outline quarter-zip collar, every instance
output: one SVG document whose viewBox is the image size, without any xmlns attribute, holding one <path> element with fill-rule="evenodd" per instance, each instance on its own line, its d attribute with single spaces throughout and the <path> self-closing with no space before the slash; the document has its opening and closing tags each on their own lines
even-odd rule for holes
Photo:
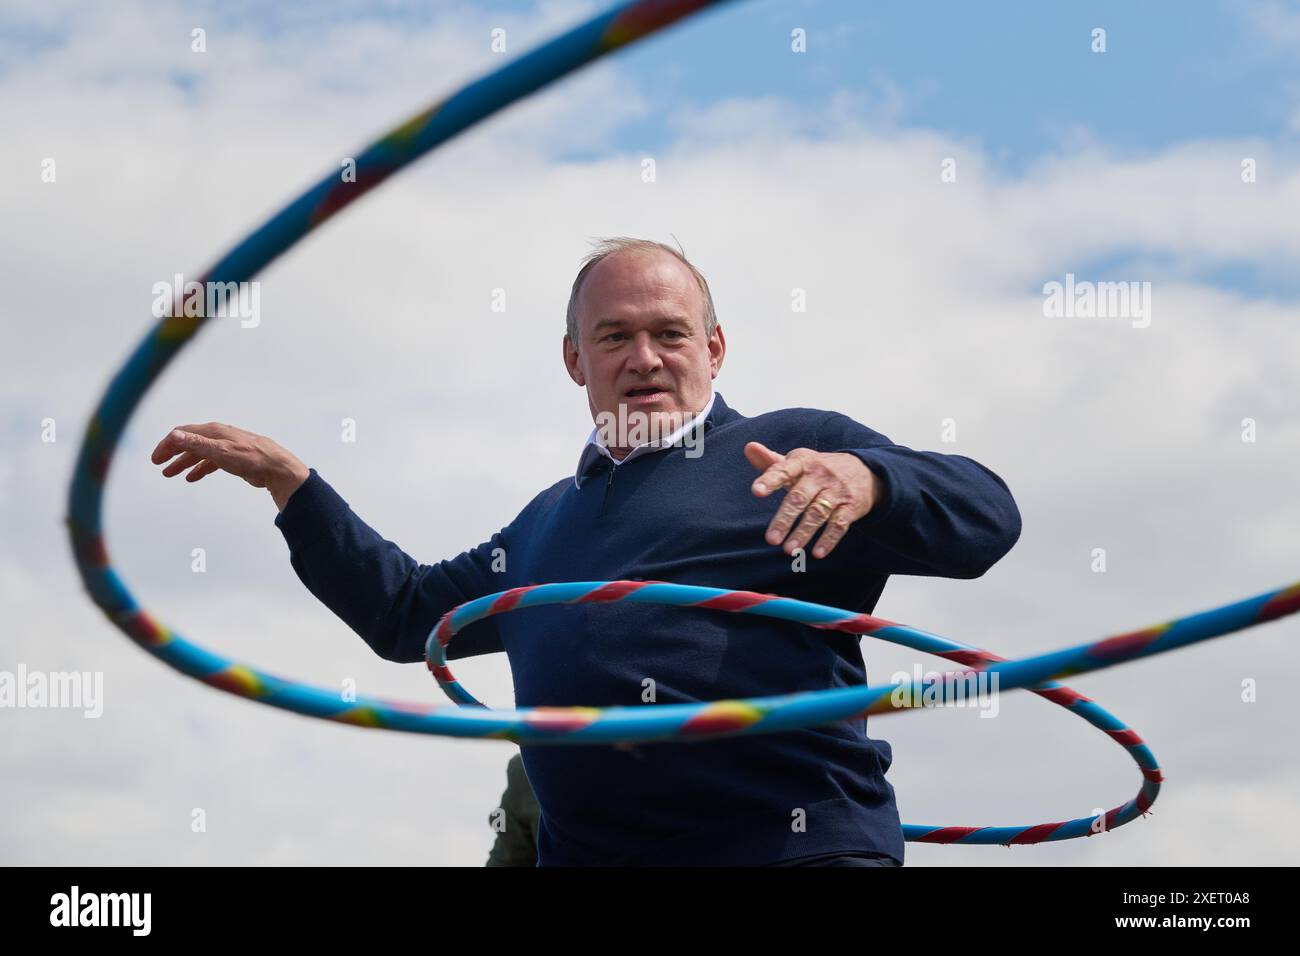
<svg viewBox="0 0 1300 956">
<path fill-rule="evenodd" d="M 647 442 L 635 447 L 620 461 L 614 459 L 606 446 L 599 440 L 598 429 L 593 428 L 583 448 L 575 475 L 575 487 L 580 488 L 602 456 L 610 461 L 613 468 L 653 452 L 666 450 L 680 442 L 687 432 L 694 428 L 701 415 L 704 420 L 702 435 L 720 422 L 729 409 L 721 394 L 711 390 L 711 396 L 705 407 L 670 435 L 655 442 Z"/>
</svg>

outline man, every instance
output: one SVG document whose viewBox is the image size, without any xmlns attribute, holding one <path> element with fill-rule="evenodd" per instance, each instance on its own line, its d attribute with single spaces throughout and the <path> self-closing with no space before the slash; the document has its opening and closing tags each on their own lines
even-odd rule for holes
<svg viewBox="0 0 1300 956">
<path fill-rule="evenodd" d="M 320 475 L 269 439 L 220 424 L 182 426 L 162 440 L 152 456 L 169 477 L 191 467 L 190 481 L 222 468 L 271 491 L 294 569 L 306 586 L 387 660 L 420 662 L 428 632 L 454 605 L 509 588 L 558 581 L 645 579 L 763 592 L 870 613 L 891 573 L 978 578 L 1010 549 L 1020 535 L 1020 514 L 1002 479 L 970 458 L 909 449 L 839 413 L 809 408 L 782 409 L 750 418 L 731 408 L 713 388 L 727 350 L 706 280 L 681 254 L 659 243 L 617 238 L 603 242 L 588 256 L 573 285 L 562 349 L 568 376 L 585 390 L 595 423 L 575 472 L 538 494 L 510 524 L 474 549 L 432 565 L 421 565 L 366 525 Z M 809 729 L 741 738 L 630 747 L 523 746 L 523 763 L 541 808 L 537 844 L 540 865 L 902 865 L 905 849 L 892 786 L 884 779 L 893 757 L 888 742 L 869 738 L 862 718 Z M 517 706 L 635 706 L 768 695 L 862 684 L 867 680 L 858 636 L 761 617 L 628 602 L 532 607 L 475 622 L 448 645 L 449 659 L 505 650 L 510 660 Z"/>
</svg>

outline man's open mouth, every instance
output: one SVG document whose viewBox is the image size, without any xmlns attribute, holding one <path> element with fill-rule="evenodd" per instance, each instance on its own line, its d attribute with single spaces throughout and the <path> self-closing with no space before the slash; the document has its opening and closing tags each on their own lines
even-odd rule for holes
<svg viewBox="0 0 1300 956">
<path fill-rule="evenodd" d="M 627 397 L 643 396 L 663 393 L 669 390 L 665 388 L 646 387 L 642 388 L 634 388 L 625 393 Z"/>
</svg>

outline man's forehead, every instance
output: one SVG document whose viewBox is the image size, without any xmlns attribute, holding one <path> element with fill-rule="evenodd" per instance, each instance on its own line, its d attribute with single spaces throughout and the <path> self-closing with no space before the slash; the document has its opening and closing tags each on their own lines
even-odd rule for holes
<svg viewBox="0 0 1300 956">
<path fill-rule="evenodd" d="M 588 323 L 594 315 L 597 321 L 592 330 L 616 323 L 657 325 L 676 321 L 691 326 L 691 315 L 701 307 L 703 299 L 694 276 L 682 262 L 669 254 L 660 252 L 624 251 L 610 256 L 596 265 L 581 288 L 580 301 Z"/>
<path fill-rule="evenodd" d="M 691 319 L 686 315 L 666 314 L 647 315 L 630 318 L 616 317 L 602 317 L 596 320 L 590 329 L 594 332 L 598 332 L 606 328 L 645 327 L 655 329 L 676 327 L 681 328 L 688 328 L 693 324 Z"/>
<path fill-rule="evenodd" d="M 676 291 L 687 293 L 696 283 L 688 267 L 674 256 L 660 251 L 625 250 L 610 255 L 593 267 L 584 285 L 584 291 L 610 285 L 651 283 L 665 285 Z"/>
</svg>

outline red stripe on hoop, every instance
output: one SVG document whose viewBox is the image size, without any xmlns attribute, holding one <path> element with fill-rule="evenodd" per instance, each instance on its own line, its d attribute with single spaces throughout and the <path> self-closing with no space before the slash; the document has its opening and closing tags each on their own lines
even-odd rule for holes
<svg viewBox="0 0 1300 956">
<path fill-rule="evenodd" d="M 447 683 L 455 682 L 455 679 L 450 670 L 446 665 L 440 665 L 436 666 L 431 666 L 428 668 L 435 677 L 440 681 Z"/>
<path fill-rule="evenodd" d="M 1087 650 L 1087 654 L 1092 657 L 1102 659 L 1125 656 L 1134 653 L 1151 644 L 1169 628 L 1168 623 L 1124 634 L 1102 640 Z"/>
<path fill-rule="evenodd" d="M 88 462 L 88 471 L 99 484 L 103 484 L 111 464 L 115 448 L 107 448 L 95 452 Z"/>
<path fill-rule="evenodd" d="M 938 843 L 951 843 L 985 828 L 982 827 L 942 827 L 921 837 L 915 842 Z"/>
<path fill-rule="evenodd" d="M 889 627 L 900 626 L 895 622 L 865 614 L 858 614 L 840 621 L 829 623 L 813 623 L 808 626 L 820 629 L 839 631 L 854 634 L 861 634 L 868 635 Z"/>
<path fill-rule="evenodd" d="M 453 611 L 447 612 L 440 620 L 437 626 L 436 633 L 437 639 L 440 645 L 444 647 L 448 644 L 454 635 L 454 633 L 451 629 L 451 620 L 454 613 L 454 608 Z"/>
<path fill-rule="evenodd" d="M 679 732 L 682 736 L 701 735 L 710 735 L 742 730 L 756 722 L 753 716 L 739 714 L 710 714 L 706 713 L 692 718 L 680 727 Z"/>
<path fill-rule="evenodd" d="M 1263 605 L 1259 613 L 1258 621 L 1262 622 L 1300 611 L 1300 583 L 1280 592 Z"/>
<path fill-rule="evenodd" d="M 318 226 L 337 212 L 379 185 L 401 167 L 389 164 L 385 164 L 381 161 L 370 167 L 356 170 L 356 181 L 335 183 L 310 213 L 310 221 L 312 228 Z"/>
<path fill-rule="evenodd" d="M 1017 844 L 1023 845 L 1042 842 L 1048 838 L 1060 828 L 1065 825 L 1065 821 L 1035 825 L 1030 827 L 1008 841 L 1008 845 Z"/>
<path fill-rule="evenodd" d="M 524 595 L 541 585 L 530 585 L 510 589 L 502 593 L 489 607 L 482 617 L 490 616 L 514 610 Z M 449 611 L 439 620 L 436 630 L 436 635 L 439 643 L 445 647 L 455 635 L 450 626 L 454 614 L 465 604 L 461 604 Z"/>
<path fill-rule="evenodd" d="M 137 610 L 124 618 L 124 622 L 127 630 L 138 642 L 151 646 L 160 646 L 169 642 L 170 638 L 167 630 L 143 610 Z"/>
<path fill-rule="evenodd" d="M 1155 783 L 1162 783 L 1164 780 L 1163 774 L 1158 767 L 1153 769 L 1144 769 L 1143 774 L 1144 778 L 1149 781 Z"/>
<path fill-rule="evenodd" d="M 629 43 L 682 17 L 705 6 L 711 0 L 644 0 L 620 14 L 608 27 L 605 35 L 601 37 L 600 46 L 605 49 Z"/>
<path fill-rule="evenodd" d="M 487 616 L 514 610 L 525 595 L 541 585 L 529 585 L 510 589 L 502 593 L 490 606 Z"/>
<path fill-rule="evenodd" d="M 1137 733 L 1129 728 L 1121 731 L 1105 731 L 1111 738 L 1126 746 L 1140 745 L 1144 742 Z"/>
<path fill-rule="evenodd" d="M 941 652 L 938 656 L 969 667 L 1001 662 L 1007 659 L 981 649 L 973 648 Z"/>
<path fill-rule="evenodd" d="M 1091 699 L 1066 686 L 1060 686 L 1055 688 L 1033 691 L 1038 695 L 1054 703 L 1067 707 L 1071 707 L 1080 702 L 1091 702 Z"/>
<path fill-rule="evenodd" d="M 109 562 L 104 540 L 102 534 L 98 533 L 89 536 L 69 519 L 69 525 L 74 527 L 76 548 L 83 561 L 101 569 L 107 567 Z"/>
<path fill-rule="evenodd" d="M 691 605 L 691 607 L 736 612 L 745 610 L 780 598 L 772 595 L 746 591 L 730 591 L 725 594 Z"/>
<path fill-rule="evenodd" d="M 633 581 L 618 581 L 608 583 L 588 593 L 574 603 L 580 604 L 585 603 L 608 602 L 616 601 L 655 582 Z"/>
</svg>

